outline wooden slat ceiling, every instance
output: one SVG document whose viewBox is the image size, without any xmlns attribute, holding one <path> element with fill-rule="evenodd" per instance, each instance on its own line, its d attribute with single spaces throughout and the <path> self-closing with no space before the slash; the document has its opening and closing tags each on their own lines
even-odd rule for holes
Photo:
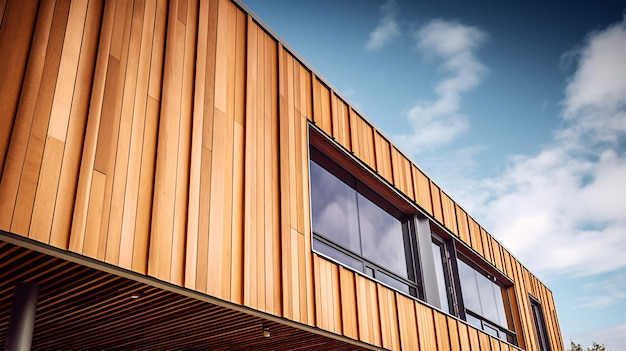
<svg viewBox="0 0 626 351">
<path fill-rule="evenodd" d="M 20 281 L 35 281 L 39 286 L 39 292 L 32 350 L 263 350 L 365 350 L 364 348 L 291 326 L 275 322 L 189 297 L 18 246 L 0 240 L 0 344 L 4 344 L 13 296 L 14 285 Z M 270 327 L 271 337 L 263 338 L 262 326 Z M 132 298 L 132 294 L 140 294 L 140 298 Z"/>
</svg>

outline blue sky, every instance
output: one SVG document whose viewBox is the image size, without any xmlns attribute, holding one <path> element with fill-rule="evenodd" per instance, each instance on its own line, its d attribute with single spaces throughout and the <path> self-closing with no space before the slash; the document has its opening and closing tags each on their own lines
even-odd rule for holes
<svg viewBox="0 0 626 351">
<path fill-rule="evenodd" d="M 626 149 L 626 4 L 615 1 L 524 2 L 478 1 L 342 1 L 244 0 L 248 6 L 353 104 L 394 141 L 443 188 L 549 286 L 554 294 L 564 337 L 589 346 L 592 339 L 603 343 L 612 351 L 626 350 Z"/>
</svg>

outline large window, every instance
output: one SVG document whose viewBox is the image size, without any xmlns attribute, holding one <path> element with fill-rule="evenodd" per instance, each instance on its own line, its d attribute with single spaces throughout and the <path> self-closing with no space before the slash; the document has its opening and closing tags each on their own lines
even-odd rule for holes
<svg viewBox="0 0 626 351">
<path fill-rule="evenodd" d="M 462 299 L 465 312 L 466 321 L 489 334 L 500 339 L 515 343 L 515 336 L 511 330 L 505 309 L 505 290 L 498 284 L 493 276 L 484 273 L 476 269 L 462 259 L 458 259 L 457 262 L 459 279 L 462 292 Z"/>
<path fill-rule="evenodd" d="M 312 146 L 310 167 L 312 228 L 314 233 L 313 247 L 316 251 L 399 290 L 417 297 L 417 282 L 413 257 L 409 222 L 403 213 L 337 164 Z"/>
<path fill-rule="evenodd" d="M 551 350 L 547 335 L 547 331 L 541 305 L 538 301 L 531 297 L 530 299 L 532 312 L 537 334 L 537 337 L 540 348 L 541 351 L 551 351 Z"/>
</svg>

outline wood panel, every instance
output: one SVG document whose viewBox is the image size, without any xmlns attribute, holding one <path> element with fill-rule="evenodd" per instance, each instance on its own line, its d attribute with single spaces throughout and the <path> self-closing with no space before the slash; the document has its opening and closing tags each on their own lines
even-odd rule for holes
<svg viewBox="0 0 626 351">
<path fill-rule="evenodd" d="M 331 96 L 335 96 L 327 86 L 318 79 L 314 77 L 313 82 L 313 120 L 317 126 L 318 126 L 329 135 L 333 136 L 333 128 L 331 114 Z"/>
<path fill-rule="evenodd" d="M 469 337 L 468 330 L 469 329 L 470 329 L 466 324 L 459 321 L 456 321 L 457 325 L 459 340 L 460 350 L 465 351 L 472 351 L 472 345 Z"/>
<path fill-rule="evenodd" d="M 397 188 L 411 199 L 415 201 L 413 190 L 412 171 L 410 162 L 393 146 L 391 149 L 392 160 L 393 178 L 393 183 Z"/>
<path fill-rule="evenodd" d="M 354 305 L 355 295 L 350 296 L 349 290 L 340 292 L 339 270 L 338 266 L 316 255 L 314 261 L 314 266 L 316 286 L 315 285 L 316 315 L 317 327 L 339 334 L 342 333 L 342 313 L 343 299 L 352 300 L 347 302 L 348 304 L 346 314 L 350 314 L 350 304 Z M 348 280 L 353 279 L 345 276 L 353 273 L 344 272 L 340 275 L 347 280 L 341 284 L 349 284 Z M 356 328 L 356 325 L 351 325 L 350 329 Z M 353 331 L 348 332 L 353 334 Z"/>
<path fill-rule="evenodd" d="M 403 350 L 429 350 L 422 347 L 424 346 L 420 343 L 424 335 L 420 333 L 416 333 L 416 329 L 421 324 L 416 321 L 421 318 L 419 314 L 416 315 L 416 309 L 414 301 L 396 292 L 396 294 L 398 321 L 399 332 L 401 348 Z"/>
<path fill-rule="evenodd" d="M 457 223 L 459 238 L 469 246 L 472 247 L 472 243 L 469 231 L 468 217 L 466 212 L 459 206 L 455 205 Z"/>
<path fill-rule="evenodd" d="M 456 212 L 456 206 L 449 196 L 442 191 L 441 194 L 441 198 L 443 214 L 443 222 L 446 228 L 447 228 L 454 234 L 458 236 L 459 234 L 457 225 Z"/>
<path fill-rule="evenodd" d="M 384 178 L 388 180 L 394 180 L 393 174 L 391 156 L 391 147 L 389 142 L 380 133 L 376 132 L 374 136 L 375 151 L 376 165 L 376 171 Z"/>
<path fill-rule="evenodd" d="M 450 351 L 451 349 L 450 343 L 452 338 L 449 334 L 449 330 L 447 322 L 447 316 L 437 311 L 433 311 L 433 315 L 434 321 L 436 342 L 437 346 L 437 350 L 442 351 Z"/>
<path fill-rule="evenodd" d="M 13 132 L 8 151 L 12 155 L 7 155 L 4 167 L 10 172 L 7 176 L 3 176 L 0 185 L 0 196 L 3 200 L 0 206 L 1 219 L 0 226 L 20 235 L 28 236 L 34 203 L 44 150 L 50 116 L 59 69 L 70 5 L 69 2 L 60 1 L 52 4 L 53 8 L 45 8 L 45 16 L 38 18 L 32 45 L 40 45 L 46 48 L 38 53 L 45 58 L 34 62 L 27 67 L 26 78 L 30 80 L 32 90 L 23 92 L 19 105 Z M 20 115 L 24 103 L 25 115 Z M 33 70 L 32 75 L 28 71 Z M 35 55 L 34 51 L 31 56 Z"/>
<path fill-rule="evenodd" d="M 12 69 L 0 69 L 0 124 L 4 127 L 0 129 L 0 174 L 2 174 L 15 118 L 27 64 L 37 17 L 38 5 L 36 1 L 9 1 L 0 8 L 0 51 L 3 57 L 3 65 Z"/>
<path fill-rule="evenodd" d="M 360 340 L 381 347 L 380 322 L 380 318 L 378 308 L 378 297 L 376 283 L 371 280 L 358 275 L 355 278 L 358 315 L 359 335 Z"/>
<path fill-rule="evenodd" d="M 414 302 L 414 307 L 417 319 L 417 323 L 419 338 L 419 350 L 433 350 L 437 349 L 437 336 L 435 330 L 435 323 L 433 314 L 434 310 L 418 302 Z"/>
<path fill-rule="evenodd" d="M 312 80 L 309 74 L 293 56 L 279 45 L 278 57 L 279 77 L 279 111 L 280 187 L 282 271 L 282 279 L 283 315 L 288 318 L 305 323 L 313 323 L 314 308 L 313 303 L 313 274 L 310 242 L 308 185 L 303 180 L 308 173 L 308 149 L 306 117 L 301 111 L 312 111 L 307 98 L 307 89 L 299 83 Z"/>
<path fill-rule="evenodd" d="M 333 131 L 332 135 L 338 143 L 345 147 L 347 150 L 351 150 L 350 135 L 350 125 L 349 106 L 335 94 L 332 94 L 331 98 L 332 116 L 332 125 Z"/>
<path fill-rule="evenodd" d="M 468 216 L 469 231 L 469 235 L 471 243 L 471 247 L 482 256 L 484 257 L 484 249 L 482 241 L 482 235 L 481 237 L 480 227 L 476 221 L 470 216 Z"/>
<path fill-rule="evenodd" d="M 378 305 L 380 317 L 381 341 L 382 347 L 393 350 L 400 350 L 400 337 L 398 327 L 398 321 L 396 295 L 393 291 L 377 283 Z"/>
<path fill-rule="evenodd" d="M 351 138 L 352 152 L 360 159 L 372 169 L 376 170 L 374 139 L 374 130 L 367 122 L 352 109 L 350 109 L 350 126 Z"/>
<path fill-rule="evenodd" d="M 418 205 L 428 213 L 434 216 L 433 207 L 433 203 L 430 185 L 430 180 L 425 176 L 423 172 L 414 165 L 412 167 L 412 174 L 414 189 L 415 199 Z"/>
<path fill-rule="evenodd" d="M 340 301 L 342 329 L 344 335 L 354 339 L 359 339 L 356 297 L 355 273 L 342 267 L 339 268 L 340 274 Z M 316 300 L 316 305 L 318 310 L 324 310 L 324 305 L 318 300 Z M 319 324 L 319 319 L 317 319 L 317 320 Z"/>
<path fill-rule="evenodd" d="M 0 68 L 0 122 L 7 127 L 0 134 L 0 228 L 24 236 L 223 299 L 389 349 L 507 349 L 507 345 L 484 337 L 482 333 L 351 271 L 312 254 L 308 173 L 308 121 L 313 121 L 320 129 L 404 194 L 516 283 L 506 291 L 514 312 L 511 317 L 522 346 L 535 345 L 528 297 L 529 293 L 541 301 L 554 349 L 563 349 L 552 294 L 475 221 L 323 80 L 271 36 L 255 19 L 230 0 L 190 1 L 110 1 L 92 0 L 25 3 L 11 0 L 1 3 L 0 48 L 16 45 L 7 58 L 14 69 Z"/>
<path fill-rule="evenodd" d="M 276 43 L 249 16 L 248 21 L 248 54 L 246 88 L 246 127 L 244 201 L 244 255 L 243 300 L 244 304 L 253 308 L 274 313 L 279 311 L 280 301 L 274 301 L 280 290 L 279 258 L 274 246 L 279 238 L 278 214 L 274 209 L 278 207 L 279 195 L 279 186 L 277 174 L 278 160 L 277 150 L 273 145 L 277 145 L 277 121 L 278 117 L 276 105 L 277 93 L 276 66 Z"/>
<path fill-rule="evenodd" d="M 501 246 L 492 236 L 491 239 L 491 243 L 493 255 L 493 263 L 500 271 L 504 270 L 502 258 Z"/>
<path fill-rule="evenodd" d="M 175 2 L 170 4 L 166 44 L 175 46 L 166 48 L 166 52 L 164 65 L 163 94 L 159 131 L 154 190 L 154 198 L 148 270 L 148 274 L 178 285 L 183 285 L 185 243 L 189 178 L 189 163 L 191 143 L 190 137 L 191 132 L 192 97 L 195 63 L 195 33 L 197 29 L 197 6 L 192 3 L 181 6 Z"/>
<path fill-rule="evenodd" d="M 430 186 L 432 205 L 432 214 L 436 220 L 443 224 L 443 218 L 442 197 L 442 193 L 439 187 L 430 180 Z"/>
</svg>

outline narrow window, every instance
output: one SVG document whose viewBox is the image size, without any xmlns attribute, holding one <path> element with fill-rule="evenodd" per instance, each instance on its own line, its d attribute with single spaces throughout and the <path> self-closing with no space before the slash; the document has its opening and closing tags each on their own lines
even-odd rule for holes
<svg viewBox="0 0 626 351">
<path fill-rule="evenodd" d="M 461 259 L 457 259 L 459 277 L 462 293 L 462 299 L 465 310 L 466 321 L 478 328 L 493 336 L 515 344 L 515 334 L 510 330 L 511 328 L 505 312 L 505 290 L 496 281 L 491 275 L 483 273 Z"/>
<path fill-rule="evenodd" d="M 550 345 L 548 341 L 547 331 L 544 316 L 542 310 L 541 305 L 538 301 L 531 297 L 530 298 L 531 306 L 538 340 L 541 351 L 551 351 Z"/>
<path fill-rule="evenodd" d="M 435 274 L 436 276 L 437 289 L 439 293 L 439 300 L 441 309 L 444 311 L 454 315 L 456 314 L 453 307 L 452 294 L 452 290 L 450 282 L 449 256 L 444 243 L 434 238 L 431 245 L 433 254 Z"/>
<path fill-rule="evenodd" d="M 358 271 L 412 296 L 417 296 L 416 272 L 413 257 L 408 216 L 380 196 L 359 180 L 315 148 L 311 146 L 310 174 L 311 210 L 314 250 Z"/>
</svg>

